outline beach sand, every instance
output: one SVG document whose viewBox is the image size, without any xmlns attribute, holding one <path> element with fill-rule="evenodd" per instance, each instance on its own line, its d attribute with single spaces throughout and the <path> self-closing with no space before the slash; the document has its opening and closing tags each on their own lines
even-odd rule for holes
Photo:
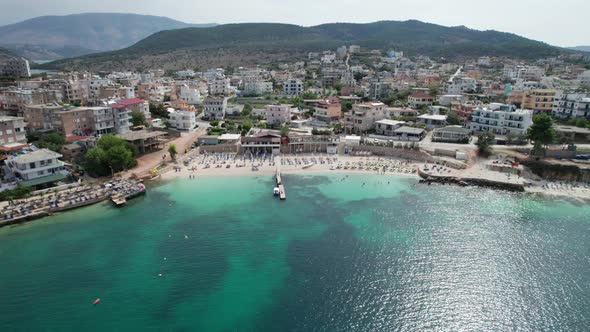
<svg viewBox="0 0 590 332">
<path fill-rule="evenodd" d="M 201 155 L 191 160 L 188 164 L 177 163 L 177 169 L 162 174 L 161 179 L 183 178 L 190 179 L 205 176 L 217 176 L 274 175 L 278 168 L 284 174 L 311 174 L 316 173 L 339 172 L 362 174 L 382 174 L 408 176 L 418 178 L 417 169 L 424 169 L 425 164 L 428 167 L 430 174 L 437 175 L 451 176 L 461 178 L 478 178 L 501 182 L 516 184 L 523 184 L 526 192 L 556 198 L 568 199 L 585 203 L 590 202 L 590 188 L 588 184 L 578 183 L 564 183 L 543 181 L 489 170 L 483 163 L 477 163 L 464 170 L 459 170 L 441 166 L 400 159 L 374 156 L 366 157 L 323 155 L 290 155 L 264 158 L 257 158 L 253 160 L 229 154 L 215 154 L 206 156 Z M 253 170 L 253 164 L 258 170 Z"/>
</svg>

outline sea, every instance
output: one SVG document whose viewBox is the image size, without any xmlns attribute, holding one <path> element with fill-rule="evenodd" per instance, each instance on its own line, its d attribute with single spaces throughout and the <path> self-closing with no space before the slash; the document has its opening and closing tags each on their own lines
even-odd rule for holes
<svg viewBox="0 0 590 332">
<path fill-rule="evenodd" d="M 325 174 L 283 176 L 288 200 L 281 201 L 272 196 L 273 177 L 262 175 L 176 179 L 149 185 L 147 194 L 117 209 L 108 202 L 27 223 L 0 229 L 0 331 L 491 331 L 588 331 L 590 327 L 590 207 L 572 202 L 478 188 L 419 184 L 415 178 L 379 175 Z"/>
</svg>

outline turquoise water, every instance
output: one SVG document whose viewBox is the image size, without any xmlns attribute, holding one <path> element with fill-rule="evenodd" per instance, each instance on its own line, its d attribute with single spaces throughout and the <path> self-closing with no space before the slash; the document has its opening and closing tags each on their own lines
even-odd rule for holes
<svg viewBox="0 0 590 332">
<path fill-rule="evenodd" d="M 23 225 L 0 229 L 0 331 L 426 331 L 583 331 L 590 325 L 590 207 L 483 189 L 419 185 L 415 179 L 372 175 L 329 174 L 312 176 L 284 175 L 288 199 L 284 203 L 273 198 L 271 177 L 216 177 L 172 181 L 149 188 L 148 194 L 131 202 L 127 207 L 118 210 L 106 203 L 50 217 Z M 102 300 L 96 307 L 91 304 L 96 297 Z"/>
</svg>

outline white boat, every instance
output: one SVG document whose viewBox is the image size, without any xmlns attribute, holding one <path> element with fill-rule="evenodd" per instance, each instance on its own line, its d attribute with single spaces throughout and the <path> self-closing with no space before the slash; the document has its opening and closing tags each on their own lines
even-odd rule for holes
<svg viewBox="0 0 590 332">
<path fill-rule="evenodd" d="M 275 187 L 273 190 L 273 195 L 275 196 L 279 196 L 280 194 L 280 192 L 279 187 Z"/>
</svg>

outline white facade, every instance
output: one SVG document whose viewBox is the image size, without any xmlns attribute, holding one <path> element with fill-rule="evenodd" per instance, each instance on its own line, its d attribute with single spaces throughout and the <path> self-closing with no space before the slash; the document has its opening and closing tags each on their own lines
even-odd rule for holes
<svg viewBox="0 0 590 332">
<path fill-rule="evenodd" d="M 195 112 L 191 111 L 186 111 L 170 109 L 168 111 L 170 117 L 169 122 L 172 127 L 179 130 L 191 130 L 195 128 L 196 124 L 196 116 Z"/>
<path fill-rule="evenodd" d="M 446 82 L 444 84 L 443 89 L 445 94 L 450 95 L 457 95 L 470 92 L 474 92 L 477 88 L 477 82 L 474 78 L 467 77 L 462 74 L 462 68 L 459 68 L 455 74 Z"/>
<path fill-rule="evenodd" d="M 40 149 L 29 153 L 13 156 L 9 156 L 5 163 L 5 176 L 7 180 L 26 181 L 35 180 L 40 178 L 47 177 L 57 174 L 68 175 L 69 173 L 65 170 L 64 163 L 57 159 L 62 157 L 62 155 L 47 149 Z"/>
<path fill-rule="evenodd" d="M 553 116 L 557 118 L 563 119 L 576 118 L 585 118 L 590 120 L 590 93 L 584 94 L 580 93 L 576 94 L 559 93 L 555 95 L 552 111 Z"/>
<path fill-rule="evenodd" d="M 474 132 L 491 132 L 498 135 L 511 135 L 522 136 L 526 135 L 528 128 L 532 125 L 533 111 L 531 110 L 516 109 L 516 106 L 493 103 L 486 107 L 478 106 L 472 114 L 472 121 L 469 128 Z"/>
<path fill-rule="evenodd" d="M 284 104 L 274 104 L 272 105 L 268 105 L 263 109 L 258 109 L 253 112 L 255 116 L 260 116 L 264 118 L 269 124 L 275 124 L 286 123 L 291 120 L 291 109 L 292 105 Z"/>
<path fill-rule="evenodd" d="M 293 97 L 301 95 L 303 92 L 303 84 L 301 80 L 295 79 L 290 79 L 286 81 L 285 81 L 283 85 L 283 87 L 284 95 Z"/>
<path fill-rule="evenodd" d="M 273 83 L 271 82 L 259 81 L 249 81 L 244 83 L 244 89 L 243 94 L 247 96 L 258 96 L 272 93 L 273 91 Z"/>
<path fill-rule="evenodd" d="M 212 95 L 218 95 L 229 96 L 231 93 L 230 79 L 229 78 L 221 77 L 216 77 L 215 79 L 208 81 L 208 86 L 209 94 Z"/>
<path fill-rule="evenodd" d="M 204 108 L 204 115 L 210 120 L 220 120 L 224 118 L 226 113 L 227 105 L 227 98 L 221 97 L 206 97 L 203 104 Z"/>
<path fill-rule="evenodd" d="M 201 101 L 201 95 L 198 89 L 190 87 L 188 84 L 183 84 L 180 86 L 179 97 L 179 98 L 189 104 L 194 105 L 199 104 Z"/>
</svg>

